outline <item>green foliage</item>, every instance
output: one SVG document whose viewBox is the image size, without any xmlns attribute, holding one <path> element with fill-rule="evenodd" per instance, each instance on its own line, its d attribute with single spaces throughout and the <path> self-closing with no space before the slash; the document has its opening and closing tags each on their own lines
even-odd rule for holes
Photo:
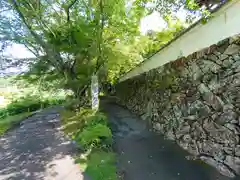
<svg viewBox="0 0 240 180">
<path fill-rule="evenodd" d="M 210 17 L 209 8 L 214 4 L 222 4 L 217 0 L 211 0 L 211 2 L 190 0 L 182 0 L 178 1 L 170 0 L 162 1 L 142 0 L 128 1 L 102 0 L 96 1 L 88 0 L 74 1 L 60 0 L 46 1 L 40 0 L 37 4 L 33 1 L 9 0 L 1 0 L 0 7 L 11 10 L 6 13 L 0 11 L 0 42 L 4 47 L 9 43 L 17 43 L 25 45 L 37 58 L 20 59 L 8 62 L 3 62 L 11 66 L 16 66 L 21 65 L 29 67 L 28 71 L 18 77 L 24 79 L 31 83 L 35 83 L 44 90 L 61 89 L 71 90 L 78 99 L 82 99 L 86 95 L 91 83 L 91 77 L 94 73 L 98 75 L 100 84 L 109 83 L 114 84 L 124 74 L 155 53 L 164 45 L 177 36 L 179 32 L 183 29 L 186 22 L 181 22 L 177 19 L 177 15 L 180 9 L 193 19 L 200 16 L 205 17 Z M 150 36 L 145 36 L 140 33 L 139 28 L 141 18 L 158 10 L 168 25 L 165 29 Z"/>
<path fill-rule="evenodd" d="M 69 135 L 73 137 L 71 138 L 75 138 L 77 134 L 83 130 L 86 125 L 88 118 L 92 116 L 94 112 L 89 109 L 82 109 L 81 111 L 75 112 L 70 110 L 66 110 L 62 111 L 60 115 L 61 115 L 61 120 L 63 127 L 64 132 Z"/>
<path fill-rule="evenodd" d="M 65 99 L 49 98 L 42 99 L 38 96 L 34 95 L 26 95 L 28 96 L 21 97 L 12 101 L 12 102 L 5 107 L 0 109 L 0 118 L 5 118 L 5 117 L 14 115 L 26 112 L 30 112 L 35 111 L 39 109 L 44 108 L 48 106 L 60 104 L 65 101 L 63 100 Z"/>
<path fill-rule="evenodd" d="M 116 175 L 117 170 L 115 165 L 116 161 L 116 158 L 114 153 L 101 151 L 96 151 L 91 154 L 86 162 L 87 167 L 85 171 L 86 173 L 90 175 L 90 177 L 94 180 L 117 180 L 117 173 Z"/>
<path fill-rule="evenodd" d="M 102 179 L 111 180 L 117 180 L 117 173 L 115 165 L 116 161 L 115 154 L 111 152 L 112 140 L 112 135 L 111 131 L 108 126 L 107 117 L 103 113 L 97 112 L 87 108 L 84 108 L 77 112 L 66 110 L 61 113 L 61 121 L 66 133 L 72 135 L 72 138 L 84 149 L 86 153 L 85 158 L 81 157 L 75 161 L 80 164 L 80 167 L 86 167 L 85 172 L 89 175 L 92 180 L 104 180 Z"/>
<path fill-rule="evenodd" d="M 199 9 L 199 5 L 194 1 L 196 0 L 186 0 L 186 6 L 191 10 L 195 10 Z"/>
<path fill-rule="evenodd" d="M 107 125 L 108 122 L 107 119 L 106 115 L 100 112 L 95 113 L 94 115 L 90 116 L 86 119 L 86 126 L 91 127 L 92 127 L 99 124 L 106 125 Z"/>
<path fill-rule="evenodd" d="M 78 99 L 76 99 L 72 97 L 68 97 L 67 96 L 66 101 L 64 104 L 65 109 L 70 111 L 74 111 L 80 108 L 81 101 Z"/>
<path fill-rule="evenodd" d="M 98 73 L 100 83 L 107 81 L 111 83 L 115 83 L 119 77 L 140 63 L 144 59 L 141 57 L 148 57 L 155 53 L 161 47 L 174 37 L 183 27 L 175 19 L 174 10 L 186 5 L 190 7 L 193 1 L 180 1 L 176 2 L 172 0 L 158 2 L 154 3 L 148 0 L 138 0 L 131 2 L 120 0 L 121 1 L 110 0 L 90 1 L 92 0 L 73 1 L 73 4 L 66 0 L 60 1 L 39 1 L 38 5 L 33 1 L 28 1 L 25 4 L 23 1 L 3 0 L 2 6 L 8 8 L 12 8 L 10 21 L 8 23 L 4 17 L 5 13 L 0 13 L 1 21 L 0 36 L 6 41 L 23 44 L 36 55 L 36 58 L 20 60 L 21 64 L 26 64 L 30 67 L 28 72 L 20 76 L 30 82 L 39 84 L 45 91 L 50 88 L 61 89 L 70 89 L 77 96 L 84 96 L 80 91 L 90 84 L 91 76 L 94 73 Z M 168 28 L 156 34 L 155 38 L 149 38 L 140 34 L 139 30 L 139 26 L 141 18 L 148 14 L 150 10 L 159 10 L 168 24 L 171 18 L 174 20 L 174 26 L 168 26 Z M 149 3 L 155 5 L 155 8 L 149 9 Z"/>
<path fill-rule="evenodd" d="M 77 138 L 77 142 L 81 145 L 86 149 L 93 148 L 91 147 L 100 148 L 106 148 L 112 144 L 112 137 L 111 130 L 105 125 L 99 124 L 95 124 L 97 125 L 87 127 L 81 132 L 79 134 Z"/>
<path fill-rule="evenodd" d="M 72 90 L 76 96 L 83 96 L 83 94 L 79 94 L 85 86 L 89 86 L 92 73 L 101 73 L 100 82 L 105 81 L 108 73 L 111 81 L 114 81 L 117 73 L 123 73 L 133 67 L 131 61 L 136 59 L 136 53 L 131 53 L 131 43 L 135 41 L 135 36 L 140 34 L 138 26 L 141 18 L 145 13 L 144 4 L 140 1 L 129 3 L 123 0 L 118 1 L 112 0 L 102 0 L 98 1 L 86 0 L 70 2 L 66 0 L 60 1 L 39 1 L 39 5 L 32 1 L 27 2 L 11 0 L 10 1 L 4 0 L 3 6 L 11 7 L 11 19 L 16 20 L 9 23 L 4 20 L 4 14 L 0 14 L 2 18 L 1 23 L 4 24 L 0 29 L 0 34 L 9 41 L 23 44 L 37 56 L 32 59 L 27 59 L 23 62 L 30 67 L 28 72 L 21 76 L 31 83 L 40 83 L 45 89 L 50 88 L 60 88 Z M 113 75 L 111 75 L 113 71 L 118 71 Z M 121 63 L 121 69 L 117 68 Z M 126 69 L 122 64 L 128 66 Z M 128 49 L 127 52 L 124 48 Z"/>
<path fill-rule="evenodd" d="M 166 44 L 171 40 L 175 38 L 185 27 L 184 28 L 185 23 L 177 19 L 178 20 L 171 20 L 173 19 L 169 16 L 170 17 L 165 18 L 168 24 L 167 28 L 166 28 L 159 32 L 154 32 L 154 34 L 148 34 L 148 36 L 142 37 L 141 38 L 138 44 L 140 45 L 137 47 L 141 47 L 141 52 L 143 57 L 148 58 L 154 54 L 158 51 Z"/>
<path fill-rule="evenodd" d="M 63 127 L 64 130 L 66 134 L 70 135 L 75 139 L 80 137 L 79 133 L 83 132 L 86 128 L 91 128 L 96 126 L 99 125 L 107 126 L 107 120 L 106 116 L 102 113 L 86 108 L 83 108 L 76 112 L 69 110 L 65 110 L 61 112 L 61 120 Z"/>
<path fill-rule="evenodd" d="M 9 116 L 5 118 L 0 120 L 0 135 L 2 135 L 8 130 L 17 125 L 19 125 L 19 123 L 27 117 L 31 115 L 33 113 L 29 112 L 26 112 L 12 116 Z"/>
</svg>

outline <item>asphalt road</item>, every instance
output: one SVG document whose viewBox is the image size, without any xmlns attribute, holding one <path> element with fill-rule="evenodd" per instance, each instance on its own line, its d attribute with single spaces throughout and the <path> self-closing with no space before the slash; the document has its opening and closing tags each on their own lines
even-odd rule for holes
<svg viewBox="0 0 240 180">
<path fill-rule="evenodd" d="M 115 143 L 115 149 L 118 155 L 118 171 L 123 180 L 228 180 L 232 179 L 222 175 L 212 167 L 199 161 L 191 161 L 184 158 L 189 154 L 172 141 L 164 139 L 162 135 L 149 131 L 144 122 L 127 110 L 113 103 L 103 103 L 103 110 L 108 113 L 113 131 Z"/>
<path fill-rule="evenodd" d="M 72 156 L 75 154 L 73 145 L 67 140 L 59 129 L 60 125 L 59 120 L 59 113 L 58 115 L 59 108 L 49 108 L 30 117 L 25 120 L 20 127 L 10 131 L 0 138 L 0 180 L 87 180 L 87 179 L 74 162 Z"/>
</svg>

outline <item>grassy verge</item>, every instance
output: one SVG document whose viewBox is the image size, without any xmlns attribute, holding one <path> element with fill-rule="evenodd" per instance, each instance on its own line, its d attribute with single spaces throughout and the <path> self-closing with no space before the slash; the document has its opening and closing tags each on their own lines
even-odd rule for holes
<svg viewBox="0 0 240 180">
<path fill-rule="evenodd" d="M 102 113 L 93 111 L 89 109 L 82 109 L 78 112 L 74 112 L 65 110 L 61 114 L 61 116 L 64 132 L 72 138 L 78 145 L 83 151 L 76 159 L 76 162 L 79 163 L 81 169 L 93 180 L 117 180 L 116 165 L 116 159 L 115 155 L 112 150 L 112 134 L 110 129 L 108 126 L 108 121 L 106 116 Z"/>
<path fill-rule="evenodd" d="M 60 104 L 65 101 L 62 99 L 53 98 L 43 99 L 38 96 L 34 96 L 28 95 L 14 100 L 5 107 L 0 109 L 0 117 L 1 119 L 11 116 L 19 114 L 26 112 L 36 111 L 36 110 L 40 109 L 53 105 Z"/>
<path fill-rule="evenodd" d="M 29 112 L 25 112 L 17 115 L 11 116 L 9 116 L 1 120 L 0 121 L 0 135 L 2 135 L 7 131 L 12 128 L 18 125 L 19 125 L 19 123 L 27 117 L 31 115 L 33 113 Z"/>
<path fill-rule="evenodd" d="M 60 104 L 64 102 L 64 98 L 41 98 L 40 96 L 32 95 L 28 95 L 21 97 L 11 101 L 6 107 L 0 108 L 0 135 L 4 134 L 5 132 L 11 128 L 12 128 L 17 125 L 25 118 L 31 114 L 31 112 L 36 111 L 36 110 L 48 107 L 48 106 Z"/>
<path fill-rule="evenodd" d="M 116 158 L 114 153 L 112 152 L 108 152 L 99 150 L 99 151 L 92 152 L 86 157 L 88 158 L 81 157 L 75 161 L 78 163 L 79 163 L 81 170 L 86 172 L 93 180 L 116 180 L 117 178 L 116 171 Z"/>
</svg>

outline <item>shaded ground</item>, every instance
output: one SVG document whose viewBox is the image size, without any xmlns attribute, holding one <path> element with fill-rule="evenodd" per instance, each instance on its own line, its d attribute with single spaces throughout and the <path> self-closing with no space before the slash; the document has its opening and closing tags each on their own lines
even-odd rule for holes
<svg viewBox="0 0 240 180">
<path fill-rule="evenodd" d="M 185 159 L 187 153 L 174 143 L 165 139 L 161 136 L 149 131 L 141 120 L 125 109 L 112 103 L 103 103 L 103 108 L 109 115 L 114 136 L 116 153 L 118 153 L 118 166 L 119 172 L 123 180 L 231 180 L 221 175 L 213 168 L 207 165 L 197 161 L 189 161 Z M 74 155 L 74 147 L 63 135 L 59 130 L 59 116 L 58 112 L 59 108 L 49 108 L 30 117 L 25 120 L 20 127 L 9 132 L 0 138 L 0 180 L 89 180 L 80 170 L 71 157 Z"/>
<path fill-rule="evenodd" d="M 63 135 L 58 129 L 59 125 L 59 116 L 58 112 L 59 108 L 49 108 L 28 118 L 22 123 L 20 127 L 9 132 L 0 138 L 0 180 L 87 180 L 80 171 L 78 166 L 73 161 L 72 157 L 74 154 L 74 147 Z"/>
<path fill-rule="evenodd" d="M 185 158 L 188 154 L 176 144 L 174 142 L 166 140 L 161 135 L 157 135 L 156 133 L 148 131 L 147 128 L 139 118 L 133 115 L 127 110 L 112 103 L 107 103 L 103 103 L 103 108 L 109 115 L 115 141 L 115 148 L 118 154 L 118 165 L 119 173 L 122 177 L 123 180 L 230 180 L 230 178 L 220 175 L 215 169 L 199 161 L 189 161 Z"/>
</svg>

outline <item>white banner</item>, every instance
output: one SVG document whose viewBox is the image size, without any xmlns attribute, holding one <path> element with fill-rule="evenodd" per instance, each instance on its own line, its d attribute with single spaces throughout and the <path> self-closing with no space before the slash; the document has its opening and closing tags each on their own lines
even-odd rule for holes
<svg viewBox="0 0 240 180">
<path fill-rule="evenodd" d="M 98 82 L 98 78 L 95 74 L 94 76 L 93 74 L 91 82 L 91 86 L 92 102 L 92 109 L 96 109 L 97 110 L 99 106 L 99 100 L 98 96 L 99 92 Z"/>
</svg>

